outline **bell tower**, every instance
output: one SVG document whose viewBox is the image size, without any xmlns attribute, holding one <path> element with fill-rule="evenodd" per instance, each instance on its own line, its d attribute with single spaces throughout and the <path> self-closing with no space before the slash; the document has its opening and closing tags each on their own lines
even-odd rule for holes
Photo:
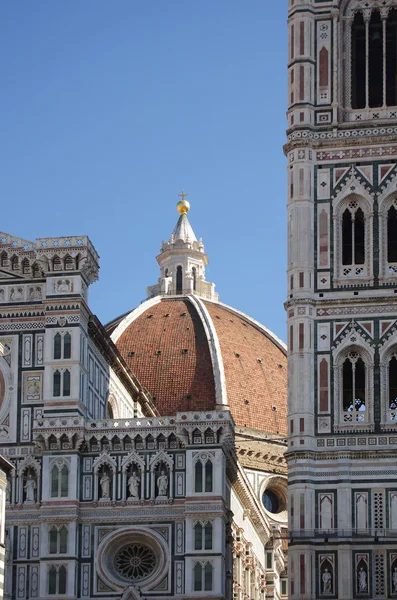
<svg viewBox="0 0 397 600">
<path fill-rule="evenodd" d="M 397 0 L 289 0 L 288 127 L 285 151 L 288 161 L 288 295 L 286 305 L 288 323 L 289 369 L 289 531 L 289 600 L 373 598 L 397 598 L 397 276 Z"/>
</svg>

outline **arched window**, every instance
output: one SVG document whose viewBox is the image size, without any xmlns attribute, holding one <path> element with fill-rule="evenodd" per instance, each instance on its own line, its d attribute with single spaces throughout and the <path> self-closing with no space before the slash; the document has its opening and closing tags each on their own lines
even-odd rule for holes
<svg viewBox="0 0 397 600">
<path fill-rule="evenodd" d="M 211 461 L 209 460 L 208 459 L 205 465 L 205 492 L 212 492 L 213 490 L 213 466 Z"/>
<path fill-rule="evenodd" d="M 203 485 L 202 481 L 203 477 L 203 465 L 202 463 L 199 459 L 196 463 L 195 468 L 195 492 L 197 492 L 201 493 L 203 490 Z"/>
<path fill-rule="evenodd" d="M 0 259 L 0 266 L 3 267 L 7 267 L 9 263 L 8 260 L 8 256 L 6 252 L 4 250 L 1 254 Z"/>
<path fill-rule="evenodd" d="M 397 263 L 397 210 L 393 204 L 388 211 L 387 220 L 387 259 L 389 263 Z"/>
<path fill-rule="evenodd" d="M 107 413 L 106 418 L 110 419 L 114 419 L 114 416 L 113 409 L 110 403 L 108 401 L 107 406 Z"/>
<path fill-rule="evenodd" d="M 194 550 L 211 550 L 212 548 L 213 529 L 212 524 L 208 522 L 209 523 L 204 524 L 198 523 L 194 526 Z"/>
<path fill-rule="evenodd" d="M 212 591 L 213 587 L 213 568 L 211 564 L 207 562 L 204 566 L 202 563 L 196 563 L 194 567 L 193 572 L 194 591 Z"/>
<path fill-rule="evenodd" d="M 54 337 L 54 351 L 53 358 L 56 360 L 61 359 L 62 338 L 62 337 L 59 332 Z"/>
<path fill-rule="evenodd" d="M 56 526 L 52 526 L 49 532 L 49 554 L 66 554 L 67 552 L 68 530 L 66 526 L 61 526 L 60 528 Z"/>
<path fill-rule="evenodd" d="M 67 256 L 66 256 L 64 260 L 64 264 L 65 270 L 74 270 L 75 268 L 75 260 L 69 255 Z"/>
<path fill-rule="evenodd" d="M 195 465 L 195 492 L 201 493 L 203 491 L 208 493 L 213 491 L 213 467 L 212 462 L 210 458 L 202 458 L 200 457 L 197 461 Z"/>
<path fill-rule="evenodd" d="M 373 10 L 367 26 L 362 12 L 357 12 L 354 18 L 352 29 L 351 59 L 352 103 L 352 109 L 374 108 L 396 105 L 396 44 L 397 40 L 396 31 L 396 18 L 395 11 L 390 11 L 387 18 L 386 29 L 386 41 L 383 40 L 384 31 L 381 16 L 379 10 Z M 383 72 L 386 72 L 386 82 L 383 81 Z"/>
<path fill-rule="evenodd" d="M 30 271 L 30 267 L 29 262 L 27 258 L 24 258 L 21 264 L 22 268 L 22 273 L 24 274 L 28 274 Z"/>
<path fill-rule="evenodd" d="M 63 346 L 64 354 L 63 358 L 66 359 L 70 359 L 71 357 L 71 336 L 68 332 L 64 335 Z"/>
<path fill-rule="evenodd" d="M 48 595 L 65 595 L 67 588 L 67 570 L 66 566 L 62 565 L 60 566 L 50 566 L 48 573 Z"/>
<path fill-rule="evenodd" d="M 61 374 L 59 370 L 54 371 L 53 380 L 53 397 L 57 397 L 61 396 Z"/>
<path fill-rule="evenodd" d="M 388 365 L 388 412 L 389 410 L 388 421 L 397 424 L 397 355 L 395 352 L 390 359 Z"/>
<path fill-rule="evenodd" d="M 11 259 L 11 269 L 14 271 L 19 269 L 19 261 L 18 257 L 14 255 Z"/>
<path fill-rule="evenodd" d="M 354 200 L 344 212 L 342 218 L 342 265 L 363 265 L 365 261 L 365 254 L 364 250 L 365 242 L 365 224 L 364 213 Z"/>
<path fill-rule="evenodd" d="M 53 566 L 49 568 L 49 578 L 48 591 L 49 595 L 56 595 L 57 593 L 57 579 L 58 579 L 57 575 L 57 571 L 56 567 Z"/>
<path fill-rule="evenodd" d="M 34 278 L 39 278 L 41 275 L 41 271 L 40 267 L 38 263 L 34 263 L 32 266 L 32 273 Z"/>
<path fill-rule="evenodd" d="M 54 256 L 52 260 L 52 265 L 53 271 L 58 271 L 62 269 L 62 263 L 60 257 L 56 256 Z"/>
<path fill-rule="evenodd" d="M 193 290 L 196 291 L 197 289 L 197 274 L 196 267 L 194 267 L 192 268 L 193 286 Z"/>
<path fill-rule="evenodd" d="M 344 420 L 346 422 L 356 423 L 366 421 L 366 372 L 365 363 L 357 352 L 350 352 L 343 363 L 342 370 L 342 407 L 345 415 Z"/>
<path fill-rule="evenodd" d="M 63 373 L 63 396 L 70 396 L 71 391 L 70 384 L 70 372 L 67 368 Z"/>
<path fill-rule="evenodd" d="M 51 497 L 55 498 L 58 497 L 67 497 L 68 495 L 69 474 L 68 467 L 65 465 L 61 466 L 55 465 L 54 466 L 51 471 Z"/>
<path fill-rule="evenodd" d="M 183 287 L 182 270 L 182 266 L 177 266 L 176 281 L 176 293 L 181 295 Z"/>
</svg>

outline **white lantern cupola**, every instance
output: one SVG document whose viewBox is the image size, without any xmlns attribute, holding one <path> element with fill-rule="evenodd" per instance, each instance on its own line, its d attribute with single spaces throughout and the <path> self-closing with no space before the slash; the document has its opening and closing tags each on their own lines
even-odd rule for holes
<svg viewBox="0 0 397 600">
<path fill-rule="evenodd" d="M 208 263 L 208 258 L 204 250 L 204 245 L 201 238 L 197 239 L 188 219 L 187 214 L 190 209 L 190 203 L 185 199 L 187 195 L 183 192 L 179 195 L 182 199 L 177 203 L 177 208 L 180 215 L 168 242 L 162 242 L 160 253 L 156 258 L 160 267 L 160 277 L 156 285 L 147 288 L 147 297 L 153 297 L 159 295 L 185 295 L 194 294 L 210 300 L 218 300 L 218 295 L 215 291 L 215 284 L 205 281 L 205 268 Z"/>
</svg>

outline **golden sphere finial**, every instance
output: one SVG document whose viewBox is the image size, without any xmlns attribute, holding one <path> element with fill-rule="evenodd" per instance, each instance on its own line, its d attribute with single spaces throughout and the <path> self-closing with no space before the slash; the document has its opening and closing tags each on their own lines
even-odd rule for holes
<svg viewBox="0 0 397 600">
<path fill-rule="evenodd" d="M 177 195 L 182 199 L 177 203 L 177 209 L 181 215 L 187 213 L 190 209 L 190 203 L 184 198 L 188 196 L 182 189 L 182 193 Z"/>
</svg>

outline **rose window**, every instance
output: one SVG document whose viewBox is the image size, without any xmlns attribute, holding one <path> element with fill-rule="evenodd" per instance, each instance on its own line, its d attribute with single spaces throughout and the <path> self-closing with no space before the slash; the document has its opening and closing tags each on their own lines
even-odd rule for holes
<svg viewBox="0 0 397 600">
<path fill-rule="evenodd" d="M 114 564 L 117 571 L 124 578 L 134 581 L 142 580 L 153 572 L 156 566 L 156 558 L 155 554 L 151 548 L 142 544 L 130 544 L 120 549 L 116 555 Z"/>
</svg>

